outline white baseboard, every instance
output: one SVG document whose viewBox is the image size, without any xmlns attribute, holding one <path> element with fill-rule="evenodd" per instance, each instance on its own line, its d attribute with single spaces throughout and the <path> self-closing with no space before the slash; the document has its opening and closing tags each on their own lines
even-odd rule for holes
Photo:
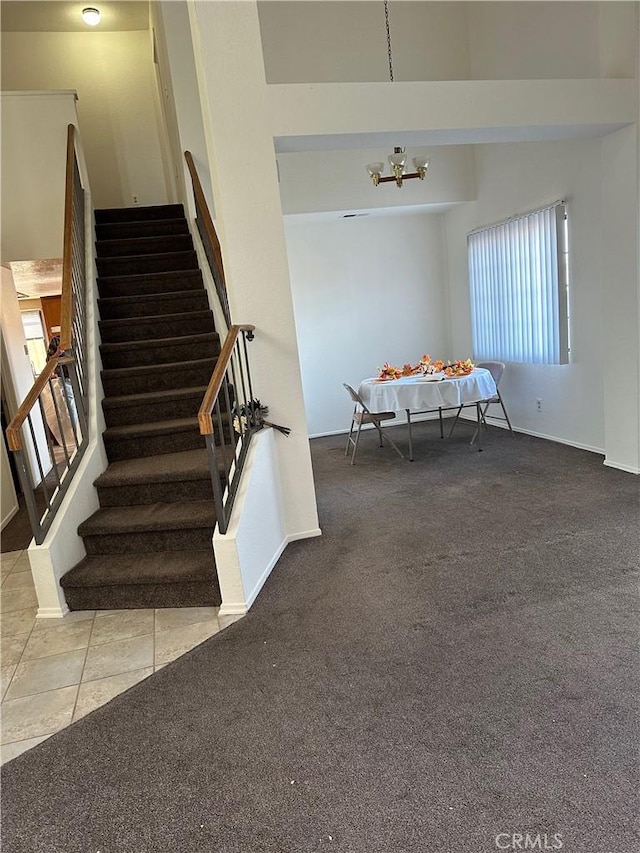
<svg viewBox="0 0 640 853">
<path fill-rule="evenodd" d="M 288 543 L 308 538 L 318 537 L 317 536 L 322 536 L 322 532 L 320 528 L 315 528 L 310 530 L 294 534 L 289 534 L 286 538 L 287 545 Z"/>
<path fill-rule="evenodd" d="M 321 536 L 322 532 L 320 528 L 315 528 L 310 530 L 285 536 L 252 589 L 247 596 L 245 601 L 225 602 L 220 606 L 219 613 L 220 616 L 234 615 L 245 615 L 253 604 L 263 586 L 288 544 L 294 541 Z"/>
<path fill-rule="evenodd" d="M 244 616 L 248 613 L 248 608 L 244 602 L 230 603 L 228 602 L 221 605 L 219 609 L 218 615 L 222 616 L 237 615 Z"/>
<path fill-rule="evenodd" d="M 621 463 L 617 463 L 611 460 L 605 459 L 603 463 L 605 466 L 609 467 L 629 473 L 633 474 L 640 475 L 640 468 L 635 467 L 626 465 Z"/>
<path fill-rule="evenodd" d="M 69 608 L 66 606 L 54 607 L 40 607 L 37 612 L 36 617 L 38 619 L 59 619 L 64 617 L 70 612 Z"/>
<path fill-rule="evenodd" d="M 246 609 L 248 610 L 252 605 L 274 567 L 288 544 L 287 538 L 285 537 L 280 544 L 263 572 L 257 581 L 252 591 L 246 596 Z"/>
<path fill-rule="evenodd" d="M 2 521 L 0 525 L 0 530 L 3 530 L 5 527 L 11 520 L 19 510 L 19 506 L 17 505 L 10 510 Z"/>
<path fill-rule="evenodd" d="M 543 433 L 536 431 L 514 427 L 514 432 L 520 433 L 573 447 L 600 455 L 605 456 L 605 449 L 578 442 L 572 441 L 568 439 Z M 492 424 L 491 420 L 487 419 L 489 425 L 507 429 L 501 424 Z"/>
</svg>

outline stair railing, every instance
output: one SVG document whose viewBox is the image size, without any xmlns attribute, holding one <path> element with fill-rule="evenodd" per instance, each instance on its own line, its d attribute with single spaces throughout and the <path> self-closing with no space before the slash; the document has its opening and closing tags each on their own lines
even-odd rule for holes
<svg viewBox="0 0 640 853">
<path fill-rule="evenodd" d="M 42 544 L 88 444 L 88 406 L 86 332 L 85 200 L 76 149 L 75 127 L 69 124 L 67 138 L 60 342 L 5 431 L 8 447 L 13 453 L 36 545 Z"/>
<path fill-rule="evenodd" d="M 219 533 L 226 533 L 252 435 L 262 427 L 253 410 L 253 395 L 247 347 L 247 342 L 253 340 L 255 327 L 251 325 L 232 325 L 225 340 L 198 414 L 200 432 L 206 441 Z"/>
<path fill-rule="evenodd" d="M 205 254 L 213 277 L 218 298 L 228 329 L 231 325 L 231 321 L 221 250 L 219 242 L 206 199 L 191 152 L 185 151 L 184 155 L 189 171 L 191 179 L 196 211 L 196 223 L 202 242 Z"/>
</svg>

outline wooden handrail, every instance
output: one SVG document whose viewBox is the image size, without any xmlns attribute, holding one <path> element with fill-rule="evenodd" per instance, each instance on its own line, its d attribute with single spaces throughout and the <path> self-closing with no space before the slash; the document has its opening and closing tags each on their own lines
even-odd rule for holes
<svg viewBox="0 0 640 853">
<path fill-rule="evenodd" d="M 72 283 L 73 255 L 72 249 L 73 241 L 73 214 L 74 192 L 75 152 L 75 128 L 73 124 L 69 124 L 67 130 L 67 141 L 64 222 L 63 243 L 63 256 L 61 313 L 60 350 L 64 351 L 72 347 L 73 291 Z"/>
<path fill-rule="evenodd" d="M 185 151 L 185 157 L 191 178 L 197 206 L 200 212 L 200 216 L 202 220 L 202 224 L 210 241 L 223 285 L 226 290 L 226 284 L 221 250 L 217 235 L 210 213 L 209 208 L 198 174 L 192 155 L 190 151 Z"/>
<path fill-rule="evenodd" d="M 214 429 L 211 414 L 217 398 L 237 340 L 241 332 L 254 333 L 255 325 L 245 324 L 231 326 L 218 358 L 198 413 L 199 428 L 202 435 L 213 435 Z"/>
<path fill-rule="evenodd" d="M 42 391 L 60 363 L 67 363 L 72 360 L 59 355 L 72 347 L 73 299 L 72 272 L 73 266 L 73 212 L 75 161 L 75 126 L 69 123 L 67 132 L 63 249 L 63 259 L 60 338 L 58 352 L 50 358 L 15 414 L 5 432 L 9 449 L 13 451 L 22 450 L 21 429 Z"/>
<path fill-rule="evenodd" d="M 38 377 L 6 429 L 5 432 L 9 449 L 13 451 L 17 451 L 22 449 L 21 435 L 20 431 L 23 424 L 48 381 L 53 376 L 58 365 L 62 360 L 59 355 L 54 355 L 47 362 L 43 370 Z M 73 359 L 66 359 L 67 362 Z"/>
</svg>

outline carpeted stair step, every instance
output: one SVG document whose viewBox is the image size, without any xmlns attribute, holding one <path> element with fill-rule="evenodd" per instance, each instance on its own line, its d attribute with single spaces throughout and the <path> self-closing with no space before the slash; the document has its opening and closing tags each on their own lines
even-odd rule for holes
<svg viewBox="0 0 640 853">
<path fill-rule="evenodd" d="M 182 204 L 170 204 L 166 205 L 140 206 L 121 208 L 97 209 L 94 211 L 96 224 L 119 222 L 135 222 L 153 220 L 163 220 L 180 218 L 184 218 L 184 209 Z"/>
<path fill-rule="evenodd" d="M 108 458 L 111 463 L 118 461 L 200 448 L 204 447 L 204 438 L 200 433 L 197 417 L 178 419 L 108 428 L 103 433 L 103 439 Z"/>
<path fill-rule="evenodd" d="M 151 423 L 135 424 L 109 428 L 103 432 L 103 438 L 109 462 L 152 456 L 201 448 L 205 446 L 205 439 L 200 433 L 197 417 L 190 417 Z M 225 442 L 230 443 L 237 438 L 227 417 L 222 415 L 222 430 Z M 217 443 L 219 443 L 218 419 L 214 414 L 212 418 Z"/>
<path fill-rule="evenodd" d="M 106 426 L 113 427 L 192 417 L 197 413 L 206 389 L 206 385 L 144 393 L 105 397 L 102 402 Z"/>
<path fill-rule="evenodd" d="M 97 300 L 100 316 L 104 320 L 114 320 L 155 315 L 174 314 L 180 311 L 188 312 L 208 310 L 209 306 L 207 294 L 204 288 L 190 290 L 162 293 L 155 293 L 143 295 L 121 296 Z"/>
<path fill-rule="evenodd" d="M 178 551 L 201 551 L 211 547 L 213 533 L 216 522 L 216 514 L 213 500 L 168 503 L 159 503 L 147 505 L 101 508 L 79 526 L 78 533 L 83 538 L 87 555 L 106 554 L 131 554 L 143 552 Z"/>
<path fill-rule="evenodd" d="M 107 298 L 131 297 L 181 291 L 189 291 L 205 287 L 200 269 L 195 270 L 179 270 L 142 274 L 116 276 L 97 279 L 97 285 L 100 298 Z"/>
<path fill-rule="evenodd" d="M 161 338 L 150 341 L 133 341 L 122 343 L 106 343 L 100 345 L 103 368 L 110 369 L 156 364 L 166 364 L 170 362 L 209 358 L 218 354 L 220 350 L 219 336 L 215 331 L 207 333 L 175 337 Z"/>
<path fill-rule="evenodd" d="M 149 273 L 198 269 L 198 263 L 196 251 L 179 251 L 146 255 L 106 258 L 96 258 L 96 264 L 99 278 L 107 277 Z"/>
<path fill-rule="evenodd" d="M 125 506 L 186 501 L 213 500 L 211 476 L 206 447 L 114 462 L 95 480 L 101 507 Z M 223 464 L 221 460 L 220 473 L 224 475 Z"/>
<path fill-rule="evenodd" d="M 172 219 L 152 220 L 129 222 L 118 222 L 95 224 L 95 235 L 97 241 L 139 237 L 184 234 L 190 234 L 186 218 L 174 218 Z"/>
<path fill-rule="evenodd" d="M 220 606 L 221 600 L 213 551 L 210 547 L 199 551 L 156 553 L 138 553 L 129 558 L 122 555 L 102 555 L 88 556 L 63 576 L 61 583 L 70 610 L 134 609 L 206 606 Z"/>
<path fill-rule="evenodd" d="M 104 320 L 99 321 L 101 339 L 103 343 L 119 343 L 137 341 L 145 341 L 149 342 L 153 340 L 196 335 L 215 331 L 212 310 L 204 310 L 195 312 L 182 312 L 178 314 L 137 317 L 126 319 Z"/>
<path fill-rule="evenodd" d="M 217 355 L 213 357 L 165 364 L 156 364 L 133 367 L 102 370 L 101 375 L 104 392 L 107 397 L 184 388 L 208 385 L 217 360 Z"/>
<path fill-rule="evenodd" d="M 103 258 L 130 257 L 150 254 L 171 253 L 189 251 L 193 250 L 193 242 L 190 234 L 183 235 L 168 235 L 133 237 L 96 241 L 96 257 Z"/>
</svg>

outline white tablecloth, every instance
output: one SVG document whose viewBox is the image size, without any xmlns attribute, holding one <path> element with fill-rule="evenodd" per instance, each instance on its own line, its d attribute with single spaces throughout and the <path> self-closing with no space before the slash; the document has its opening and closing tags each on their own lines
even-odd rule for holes
<svg viewBox="0 0 640 853">
<path fill-rule="evenodd" d="M 426 381 L 417 376 L 382 382 L 375 379 L 366 379 L 359 386 L 358 393 L 369 410 L 373 412 L 398 411 L 404 410 L 423 411 L 454 407 L 490 398 L 496 394 L 496 386 L 490 372 L 483 368 L 475 368 L 469 375 L 452 379 L 446 379 L 439 381 Z"/>
</svg>

